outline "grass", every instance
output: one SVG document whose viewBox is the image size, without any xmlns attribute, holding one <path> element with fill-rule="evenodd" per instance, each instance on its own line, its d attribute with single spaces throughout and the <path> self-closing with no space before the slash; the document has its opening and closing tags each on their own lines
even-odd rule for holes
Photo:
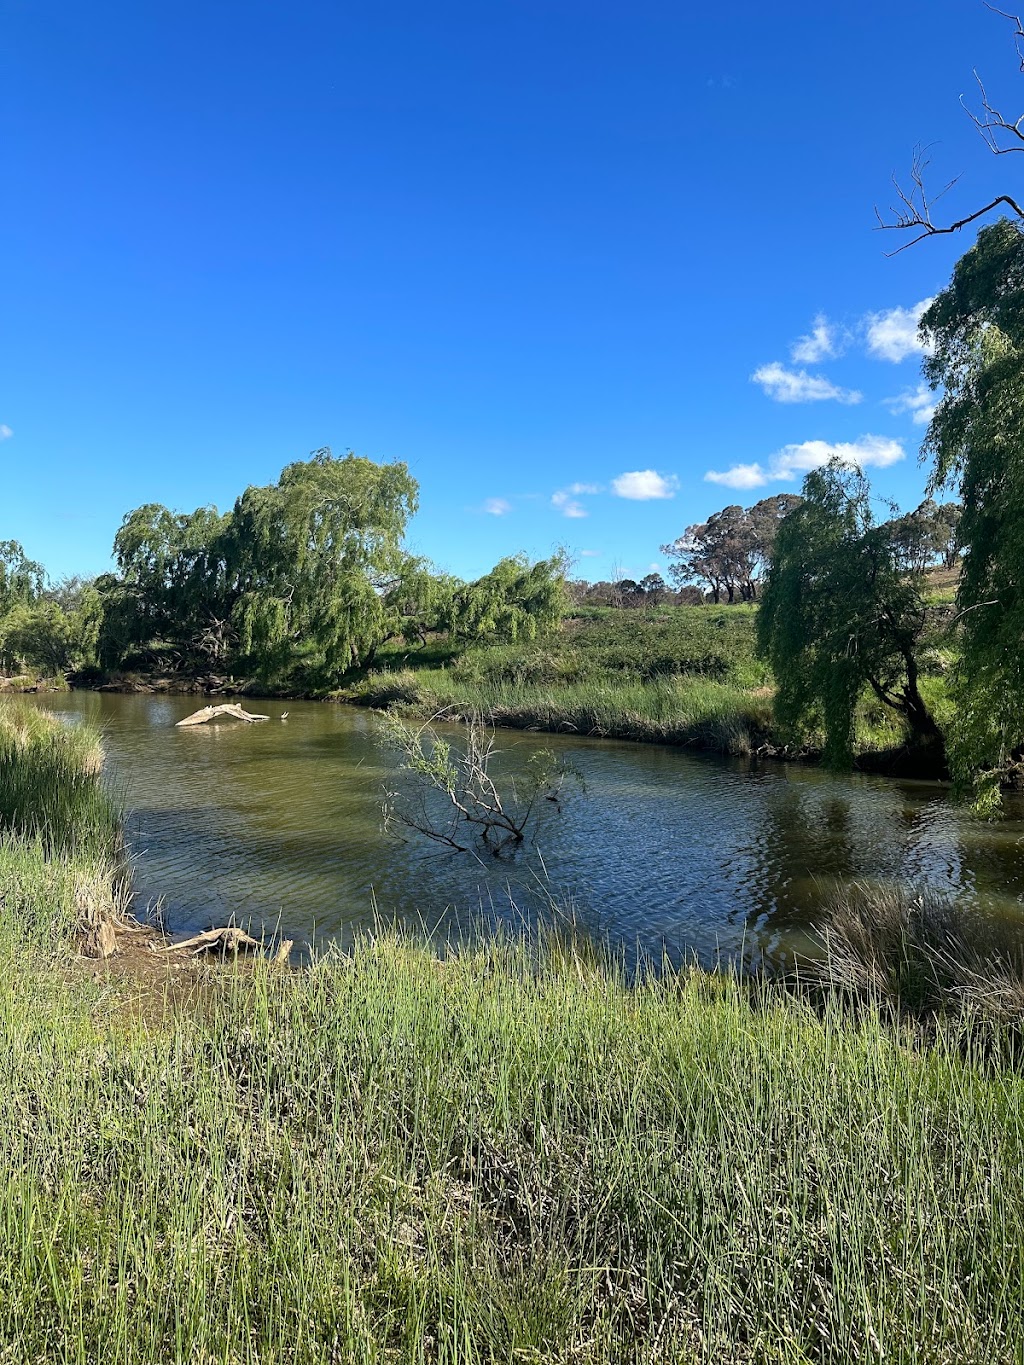
<svg viewBox="0 0 1024 1365">
<path fill-rule="evenodd" d="M 468 648 L 460 654 L 435 648 L 425 655 L 409 650 L 382 655 L 379 667 L 338 694 L 342 699 L 384 708 L 397 707 L 422 715 L 446 708 L 452 716 L 479 714 L 489 723 L 501 726 L 690 745 L 735 754 L 748 754 L 770 740 L 771 710 L 766 671 L 753 655 L 755 613 L 749 608 L 670 608 L 634 612 L 594 609 L 566 622 L 561 631 L 527 644 Z"/>
<path fill-rule="evenodd" d="M 50 819 L 45 840 L 15 819 L 0 839 L 0 1162 L 0 1360 L 15 1362 L 295 1362 L 451 1363 L 541 1362 L 826 1365 L 860 1361 L 1003 1365 L 1020 1361 L 1024 1329 L 1024 1075 L 965 1009 L 921 1029 L 866 993 L 854 1013 L 840 991 L 812 1003 L 778 983 L 671 969 L 628 982 L 614 962 L 565 933 L 530 942 L 504 937 L 445 955 L 392 933 L 363 940 L 349 956 L 330 951 L 296 973 L 260 964 L 197 973 L 191 1000 L 178 979 L 162 1008 L 141 1007 L 133 978 L 80 970 L 69 955 L 84 879 L 102 873 L 103 838 L 84 839 L 71 811 L 68 841 Z M 19 750 L 25 768 L 56 772 L 39 734 Z M 96 779 L 87 735 L 78 736 L 79 765 Z M 48 744 L 67 752 L 53 721 Z"/>
<path fill-rule="evenodd" d="M 107 857 L 115 855 L 119 834 L 119 811 L 95 779 L 102 765 L 102 749 L 97 736 L 87 728 L 58 724 L 53 717 L 24 701 L 0 700 L 0 828 L 35 836 L 51 847 L 59 843 L 65 849 L 88 848 Z"/>
<path fill-rule="evenodd" d="M 1021 1079 L 1015 1071 L 988 1074 L 940 1036 L 923 1050 L 872 1013 L 855 1025 L 837 1007 L 817 1013 L 773 989 L 752 992 L 736 980 L 683 972 L 628 987 L 614 970 L 566 950 L 549 954 L 501 941 L 439 961 L 429 950 L 387 936 L 300 973 L 223 974 L 199 1011 L 187 1010 L 142 1030 L 93 982 L 64 983 L 5 915 L 0 931 L 0 1020 L 8 1071 L 0 1096 L 0 1143 L 7 1179 L 0 1191 L 0 1337 L 21 1361 L 550 1361 L 1011 1362 L 1024 1339 Z"/>
<path fill-rule="evenodd" d="M 381 652 L 376 669 L 334 694 L 339 700 L 426 716 L 445 708 L 453 717 L 476 715 L 497 726 L 682 745 L 738 756 L 762 752 L 813 757 L 820 749 L 823 736 L 812 731 L 798 742 L 778 729 L 772 714 L 772 679 L 766 666 L 755 654 L 756 606 L 668 607 L 648 611 L 590 607 L 550 636 L 517 645 L 471 647 L 460 653 L 434 641 L 426 651 L 404 648 Z M 857 715 L 856 749 L 863 756 L 896 752 L 908 739 L 904 722 L 870 695 L 865 695 Z M 923 659 L 925 689 L 932 704 L 943 705 L 945 658 Z"/>
</svg>

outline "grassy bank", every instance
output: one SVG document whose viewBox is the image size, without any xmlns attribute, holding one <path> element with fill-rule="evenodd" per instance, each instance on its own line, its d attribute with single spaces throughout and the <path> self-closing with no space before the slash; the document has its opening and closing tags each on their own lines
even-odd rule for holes
<svg viewBox="0 0 1024 1365">
<path fill-rule="evenodd" d="M 628 611 L 597 607 L 564 623 L 559 633 L 521 645 L 474 647 L 458 652 L 436 645 L 423 651 L 405 649 L 382 652 L 377 667 L 336 694 L 337 699 L 384 708 L 400 708 L 422 717 L 446 708 L 452 716 L 478 714 L 493 725 L 684 745 L 732 755 L 766 752 L 814 756 L 822 739 L 813 732 L 796 744 L 772 720 L 772 676 L 755 654 L 756 606 L 698 607 Z M 866 698 L 857 718 L 857 749 L 863 756 L 897 751 L 907 738 L 904 724 L 881 705 Z M 925 678 L 926 687 L 942 689 L 942 678 Z"/>
<path fill-rule="evenodd" d="M 963 1011 L 922 1030 L 862 1001 L 854 1015 L 833 996 L 813 1008 L 782 987 L 689 971 L 631 984 L 582 945 L 553 937 L 538 945 L 499 940 L 446 958 L 390 934 L 291 973 L 266 966 L 197 972 L 190 993 L 78 968 L 71 954 L 83 876 L 95 876 L 103 846 L 90 839 L 28 836 L 11 820 L 0 844 L 0 1161 L 0 1359 L 13 1361 L 392 1362 L 774 1362 L 1018 1362 L 1024 1334 L 1024 1083 L 1012 1051 Z M 44 742 L 24 746 L 21 763 L 37 770 Z M 77 740 L 84 775 L 89 737 Z"/>
<path fill-rule="evenodd" d="M 62 983 L 44 957 L 26 959 L 24 934 L 6 921 L 0 934 L 0 1020 L 11 1076 L 0 1097 L 6 1183 L 0 1191 L 0 1332 L 19 1360 L 434 1361 L 900 1361 L 1015 1362 L 1022 1342 L 1022 1080 L 965 1062 L 961 1037 L 919 1049 L 874 1015 L 854 1027 L 835 1009 L 821 1016 L 776 993 L 753 999 L 734 981 L 690 975 L 633 988 L 576 956 L 497 945 L 439 964 L 429 952 L 387 938 L 299 975 L 227 976 L 208 988 L 204 1008 L 139 1027 L 127 996 L 115 1001 L 90 982 Z"/>
</svg>

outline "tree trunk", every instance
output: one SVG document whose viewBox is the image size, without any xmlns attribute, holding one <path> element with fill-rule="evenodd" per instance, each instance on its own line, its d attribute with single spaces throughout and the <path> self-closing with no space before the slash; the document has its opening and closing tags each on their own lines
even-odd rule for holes
<svg viewBox="0 0 1024 1365">
<path fill-rule="evenodd" d="M 902 690 L 905 703 L 905 714 L 915 745 L 932 751 L 945 767 L 945 744 L 944 737 L 919 690 L 918 682 L 919 670 L 912 650 L 903 650 L 907 671 L 907 680 Z"/>
</svg>

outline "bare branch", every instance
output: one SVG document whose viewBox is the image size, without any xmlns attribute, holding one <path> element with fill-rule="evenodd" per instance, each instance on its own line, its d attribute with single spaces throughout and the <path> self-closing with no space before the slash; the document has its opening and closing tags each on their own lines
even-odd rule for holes
<svg viewBox="0 0 1024 1365">
<path fill-rule="evenodd" d="M 925 171 L 930 163 L 926 155 L 927 148 L 918 147 L 915 151 L 911 169 L 912 188 L 905 190 L 894 177 L 893 182 L 901 207 L 890 206 L 889 211 L 893 221 L 886 221 L 876 206 L 877 230 L 890 231 L 903 231 L 919 229 L 917 235 L 886 256 L 894 256 L 927 237 L 956 233 L 1001 205 L 1006 205 L 1018 217 L 1024 220 L 1024 210 L 1010 195 L 999 195 L 981 208 L 951 223 L 938 225 L 932 218 L 932 208 L 958 181 L 960 177 L 954 177 L 937 195 L 928 195 L 925 184 Z"/>
<path fill-rule="evenodd" d="M 1014 37 L 1016 50 L 1020 64 L 1020 70 L 1024 74 L 1024 50 L 1021 45 L 1021 41 L 1024 37 L 1024 29 L 1020 16 L 1002 10 L 992 4 L 988 0 L 984 0 L 985 7 L 993 13 L 1010 21 L 1015 25 Z"/>
<path fill-rule="evenodd" d="M 378 720 L 382 740 L 403 755 L 402 768 L 407 780 L 385 791 L 383 810 L 386 830 L 399 824 L 457 852 L 475 852 L 464 840 L 469 829 L 483 851 L 495 857 L 513 852 L 524 843 L 541 797 L 560 810 L 563 789 L 570 778 L 582 783 L 573 766 L 544 749 L 531 755 L 525 780 L 526 799 L 521 798 L 514 781 L 503 792 L 489 771 L 492 760 L 498 756 L 493 731 L 476 716 L 469 718 L 463 749 L 454 748 L 433 726 L 444 714 L 440 712 L 416 729 L 383 712 Z"/>
<path fill-rule="evenodd" d="M 930 196 L 925 188 L 924 173 L 929 163 L 925 153 L 928 149 L 919 147 L 915 150 L 911 172 L 911 187 L 907 191 L 893 178 L 899 204 L 889 208 L 889 220 L 884 219 L 876 206 L 877 229 L 913 233 L 913 237 L 887 256 L 894 256 L 928 237 L 956 233 L 1002 206 L 1020 220 L 1024 220 L 1024 211 L 1018 201 L 1009 194 L 1000 194 L 981 207 L 950 223 L 935 223 L 933 216 L 934 205 L 957 183 L 959 176 L 950 181 L 938 195 Z M 1005 115 L 993 104 L 979 75 L 974 71 L 981 99 L 981 114 L 972 110 L 961 95 L 961 104 L 990 151 L 997 156 L 1024 151 L 1024 114 L 1015 119 Z M 1013 38 L 1020 71 L 1024 74 L 1024 25 L 1019 15 L 1004 11 L 985 0 L 987 9 L 1014 24 Z"/>
<path fill-rule="evenodd" d="M 1021 127 L 1024 122 L 1024 114 L 1013 123 L 1009 122 L 990 102 L 984 85 L 976 70 L 974 74 L 980 91 L 982 107 L 985 113 L 984 119 L 976 114 L 968 105 L 963 94 L 960 98 L 961 105 L 973 123 L 992 153 L 996 155 L 1003 155 L 1016 152 L 1024 152 L 1024 132 Z M 1019 145 L 1002 146 L 1000 142 L 999 133 L 1016 138 Z"/>
</svg>

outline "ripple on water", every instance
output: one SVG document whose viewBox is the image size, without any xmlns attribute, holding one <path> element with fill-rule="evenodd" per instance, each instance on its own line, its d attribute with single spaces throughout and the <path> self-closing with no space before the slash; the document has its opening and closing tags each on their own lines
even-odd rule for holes
<svg viewBox="0 0 1024 1365">
<path fill-rule="evenodd" d="M 515 776 L 539 744 L 569 753 L 585 779 L 587 794 L 570 802 L 562 818 L 548 818 L 526 860 L 481 864 L 445 853 L 414 837 L 403 843 L 382 833 L 378 803 L 392 760 L 375 742 L 373 717 L 361 711 L 312 703 L 260 703 L 273 719 L 261 727 L 221 725 L 177 730 L 174 723 L 194 708 L 194 699 L 75 692 L 40 699 L 46 706 L 87 719 L 104 730 L 110 780 L 128 792 L 128 841 L 137 858 L 137 884 L 142 900 L 162 899 L 172 928 L 190 931 L 237 914 L 256 927 L 282 925 L 298 939 L 331 936 L 346 940 L 380 915 L 447 930 L 478 920 L 527 920 L 544 913 L 550 895 L 570 896 L 585 927 L 600 936 L 655 954 L 697 955 L 704 960 L 746 952 L 782 952 L 802 939 L 824 888 L 852 880 L 901 882 L 980 897 L 1009 913 L 1019 913 L 1024 895 L 1021 807 L 998 826 L 979 825 L 954 808 L 937 784 L 896 784 L 865 777 L 844 778 L 800 766 L 753 766 L 662 747 L 511 733 L 501 735 L 502 767 Z"/>
</svg>

